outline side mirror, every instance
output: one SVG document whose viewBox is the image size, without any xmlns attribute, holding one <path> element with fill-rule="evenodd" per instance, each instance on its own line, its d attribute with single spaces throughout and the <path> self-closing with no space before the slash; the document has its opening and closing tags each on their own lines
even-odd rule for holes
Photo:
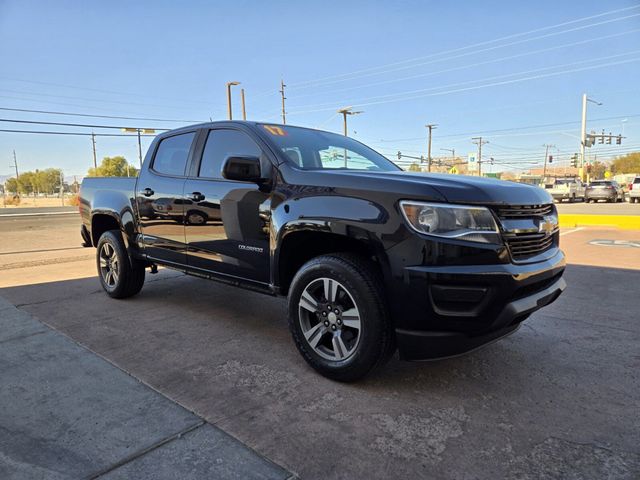
<svg viewBox="0 0 640 480">
<path fill-rule="evenodd" d="M 249 156 L 229 156 L 224 162 L 222 170 L 222 175 L 225 179 L 248 182 L 259 183 L 263 180 L 261 173 L 261 163 L 259 157 Z"/>
</svg>

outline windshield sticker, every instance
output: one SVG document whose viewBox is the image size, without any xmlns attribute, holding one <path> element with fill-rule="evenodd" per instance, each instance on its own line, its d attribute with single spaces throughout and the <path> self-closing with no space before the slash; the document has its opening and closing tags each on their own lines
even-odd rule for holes
<svg viewBox="0 0 640 480">
<path fill-rule="evenodd" d="M 270 133 L 275 136 L 287 136 L 287 134 L 284 130 L 284 129 L 278 126 L 267 125 L 263 125 L 264 128 Z"/>
</svg>

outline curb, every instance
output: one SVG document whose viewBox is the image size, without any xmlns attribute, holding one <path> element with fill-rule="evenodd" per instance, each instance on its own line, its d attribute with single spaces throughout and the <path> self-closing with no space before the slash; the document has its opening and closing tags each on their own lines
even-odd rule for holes
<svg viewBox="0 0 640 480">
<path fill-rule="evenodd" d="M 603 215 L 581 214 L 559 214 L 559 223 L 561 227 L 581 227 L 588 226 L 611 227 L 626 229 L 640 230 L 640 215 Z"/>
</svg>

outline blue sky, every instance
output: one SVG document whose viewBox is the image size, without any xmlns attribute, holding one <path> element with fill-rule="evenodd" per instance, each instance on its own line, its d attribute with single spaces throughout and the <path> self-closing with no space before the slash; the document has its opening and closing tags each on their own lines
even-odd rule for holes
<svg viewBox="0 0 640 480">
<path fill-rule="evenodd" d="M 106 119 L 50 115 L 0 110 L 0 118 L 119 126 L 171 128 L 195 121 L 226 118 L 225 81 L 238 80 L 246 90 L 248 117 L 255 120 L 280 121 L 279 81 L 284 78 L 287 88 L 288 123 L 341 131 L 342 120 L 334 111 L 349 104 L 365 112 L 350 119 L 349 134 L 390 155 L 399 150 L 412 155 L 426 154 L 426 123 L 435 123 L 432 156 L 448 154 L 442 148 L 453 149 L 462 156 L 476 149 L 469 138 L 482 134 L 488 141 L 483 153 L 496 159 L 494 170 L 525 168 L 545 154 L 543 144 L 556 144 L 555 157 L 566 161 L 578 147 L 581 95 L 584 91 L 604 105 L 589 104 L 589 129 L 622 132 L 627 136 L 622 147 L 596 146 L 589 152 L 602 158 L 640 148 L 640 4 L 636 1 L 445 2 L 425 1 L 367 2 L 328 1 L 134 2 L 0 1 L 0 107 L 177 120 L 181 122 Z M 11 150 L 15 149 L 21 169 L 62 167 L 67 175 L 82 175 L 92 163 L 90 137 L 0 133 L 0 175 L 10 174 Z M 134 162 L 138 158 L 135 138 L 97 137 L 98 157 L 122 154 Z M 2 129 L 90 132 L 90 128 L 0 123 Z M 240 114 L 238 86 L 234 91 L 234 110 Z M 95 133 L 120 133 L 96 128 Z"/>
</svg>

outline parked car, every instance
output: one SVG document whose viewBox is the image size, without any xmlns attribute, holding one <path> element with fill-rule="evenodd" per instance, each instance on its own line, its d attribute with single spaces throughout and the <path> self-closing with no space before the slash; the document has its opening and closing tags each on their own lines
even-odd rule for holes
<svg viewBox="0 0 640 480">
<path fill-rule="evenodd" d="M 629 189 L 628 196 L 630 203 L 640 203 L 640 176 L 636 176 L 633 180 L 633 182 L 629 184 Z"/>
<path fill-rule="evenodd" d="M 624 192 L 620 185 L 616 182 L 611 180 L 597 180 L 589 183 L 585 192 L 585 202 L 597 202 L 600 200 L 604 200 L 607 202 L 620 202 L 624 201 Z"/>
<path fill-rule="evenodd" d="M 142 290 L 147 266 L 153 274 L 160 265 L 271 295 L 288 296 L 288 323 L 294 341 L 303 358 L 320 373 L 335 380 L 355 381 L 386 362 L 398 347 L 402 360 L 424 360 L 462 354 L 514 332 L 529 315 L 554 301 L 564 290 L 565 257 L 559 247 L 558 216 L 549 193 L 537 187 L 477 177 L 404 172 L 384 156 L 353 139 L 332 133 L 286 125 L 231 121 L 202 124 L 163 133 L 153 140 L 137 178 L 85 178 L 80 191 L 83 245 L 96 247 L 97 272 L 104 291 L 113 298 L 129 298 Z M 176 215 L 186 217 L 192 205 L 163 199 L 187 200 L 197 204 L 207 201 L 219 220 L 196 224 L 175 221 Z M 140 204 L 149 212 L 148 201 L 156 202 L 152 219 L 140 215 Z"/>
<path fill-rule="evenodd" d="M 554 201 L 561 201 L 566 200 L 570 202 L 574 202 L 577 200 L 584 201 L 585 195 L 585 186 L 580 179 L 574 178 L 557 178 L 545 183 L 545 188 L 552 197 Z"/>
</svg>

